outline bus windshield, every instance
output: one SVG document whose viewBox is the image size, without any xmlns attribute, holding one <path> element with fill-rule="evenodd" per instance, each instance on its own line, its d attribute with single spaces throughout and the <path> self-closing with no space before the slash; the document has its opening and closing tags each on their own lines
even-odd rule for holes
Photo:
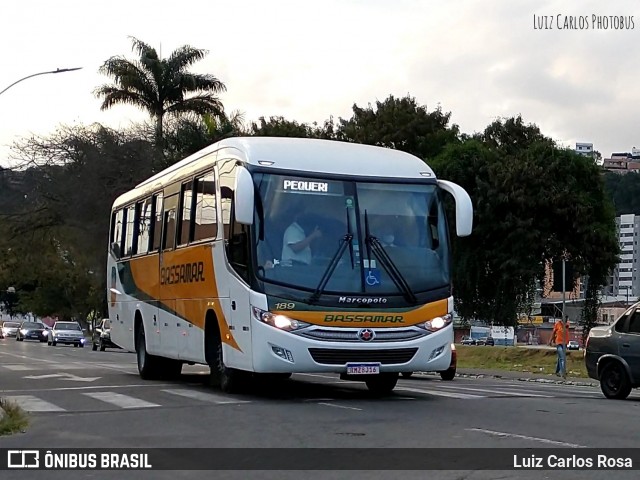
<svg viewBox="0 0 640 480">
<path fill-rule="evenodd" d="M 390 183 L 337 180 L 262 173 L 255 173 L 254 178 L 257 188 L 255 233 L 258 276 L 261 280 L 321 294 L 400 295 L 411 298 L 414 294 L 448 286 L 450 282 L 449 248 L 447 226 L 442 202 L 435 183 Z"/>
</svg>

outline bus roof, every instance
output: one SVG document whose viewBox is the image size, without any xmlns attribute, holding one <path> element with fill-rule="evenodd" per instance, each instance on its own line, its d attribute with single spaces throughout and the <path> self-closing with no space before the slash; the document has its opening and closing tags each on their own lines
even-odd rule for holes
<svg viewBox="0 0 640 480">
<path fill-rule="evenodd" d="M 235 150 L 234 154 L 250 165 L 283 170 L 293 170 L 297 172 L 365 177 L 383 177 L 400 179 L 415 178 L 436 178 L 433 170 L 418 157 L 401 151 L 388 148 L 355 143 L 318 139 L 283 137 L 235 137 L 222 140 L 207 147 L 189 156 L 139 184 L 132 190 L 120 196 L 113 205 L 124 205 L 137 197 L 156 190 L 180 177 L 187 175 L 190 171 L 194 173 L 205 166 L 203 157 L 222 149 L 230 149 Z"/>
</svg>

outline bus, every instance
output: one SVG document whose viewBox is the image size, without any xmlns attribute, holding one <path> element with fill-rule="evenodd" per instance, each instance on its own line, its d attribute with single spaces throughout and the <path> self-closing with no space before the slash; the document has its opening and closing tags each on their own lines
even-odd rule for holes
<svg viewBox="0 0 640 480">
<path fill-rule="evenodd" d="M 112 341 L 123 349 L 136 353 L 138 370 L 143 379 L 171 378 L 180 374 L 184 364 L 209 366 L 212 386 L 231 393 L 257 378 L 287 378 L 294 373 L 330 373 L 366 383 L 369 391 L 382 395 L 395 389 L 400 372 L 443 371 L 449 367 L 454 336 L 450 238 L 444 205 L 445 193 L 455 200 L 455 225 L 457 236 L 471 235 L 473 211 L 470 197 L 462 187 L 437 177 L 424 160 L 400 151 L 381 147 L 319 139 L 254 137 L 234 137 L 217 142 L 165 169 L 118 197 L 112 205 L 107 272 L 107 297 Z"/>
</svg>

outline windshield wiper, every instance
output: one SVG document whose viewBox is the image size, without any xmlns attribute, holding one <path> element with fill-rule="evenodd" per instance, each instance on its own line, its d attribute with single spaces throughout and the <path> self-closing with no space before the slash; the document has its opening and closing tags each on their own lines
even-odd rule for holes
<svg viewBox="0 0 640 480">
<path fill-rule="evenodd" d="M 417 298 L 406 280 L 391 258 L 389 256 L 377 237 L 370 235 L 367 211 L 365 209 L 365 242 L 369 259 L 370 262 L 372 252 L 381 264 L 398 289 L 403 292 L 408 301 L 414 304 L 417 304 Z"/>
<path fill-rule="evenodd" d="M 318 301 L 324 290 L 347 246 L 349 246 L 349 249 L 351 260 L 352 269 L 355 268 L 353 252 L 353 235 L 347 210 L 347 232 L 341 239 L 337 250 L 332 257 L 330 262 L 313 294 L 309 298 L 309 303 L 314 303 Z"/>
</svg>

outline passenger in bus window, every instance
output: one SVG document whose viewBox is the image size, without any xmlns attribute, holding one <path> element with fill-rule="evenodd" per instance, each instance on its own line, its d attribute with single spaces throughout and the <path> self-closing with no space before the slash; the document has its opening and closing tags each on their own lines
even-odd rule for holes
<svg viewBox="0 0 640 480">
<path fill-rule="evenodd" d="M 294 220 L 285 231 L 283 237 L 283 244 L 281 260 L 284 265 L 302 264 L 307 265 L 311 264 L 312 258 L 311 244 L 317 239 L 322 237 L 322 233 L 317 224 L 313 229 L 310 234 L 307 234 L 301 224 L 304 224 L 303 220 L 307 212 L 306 207 L 302 207 L 294 212 Z"/>
</svg>

